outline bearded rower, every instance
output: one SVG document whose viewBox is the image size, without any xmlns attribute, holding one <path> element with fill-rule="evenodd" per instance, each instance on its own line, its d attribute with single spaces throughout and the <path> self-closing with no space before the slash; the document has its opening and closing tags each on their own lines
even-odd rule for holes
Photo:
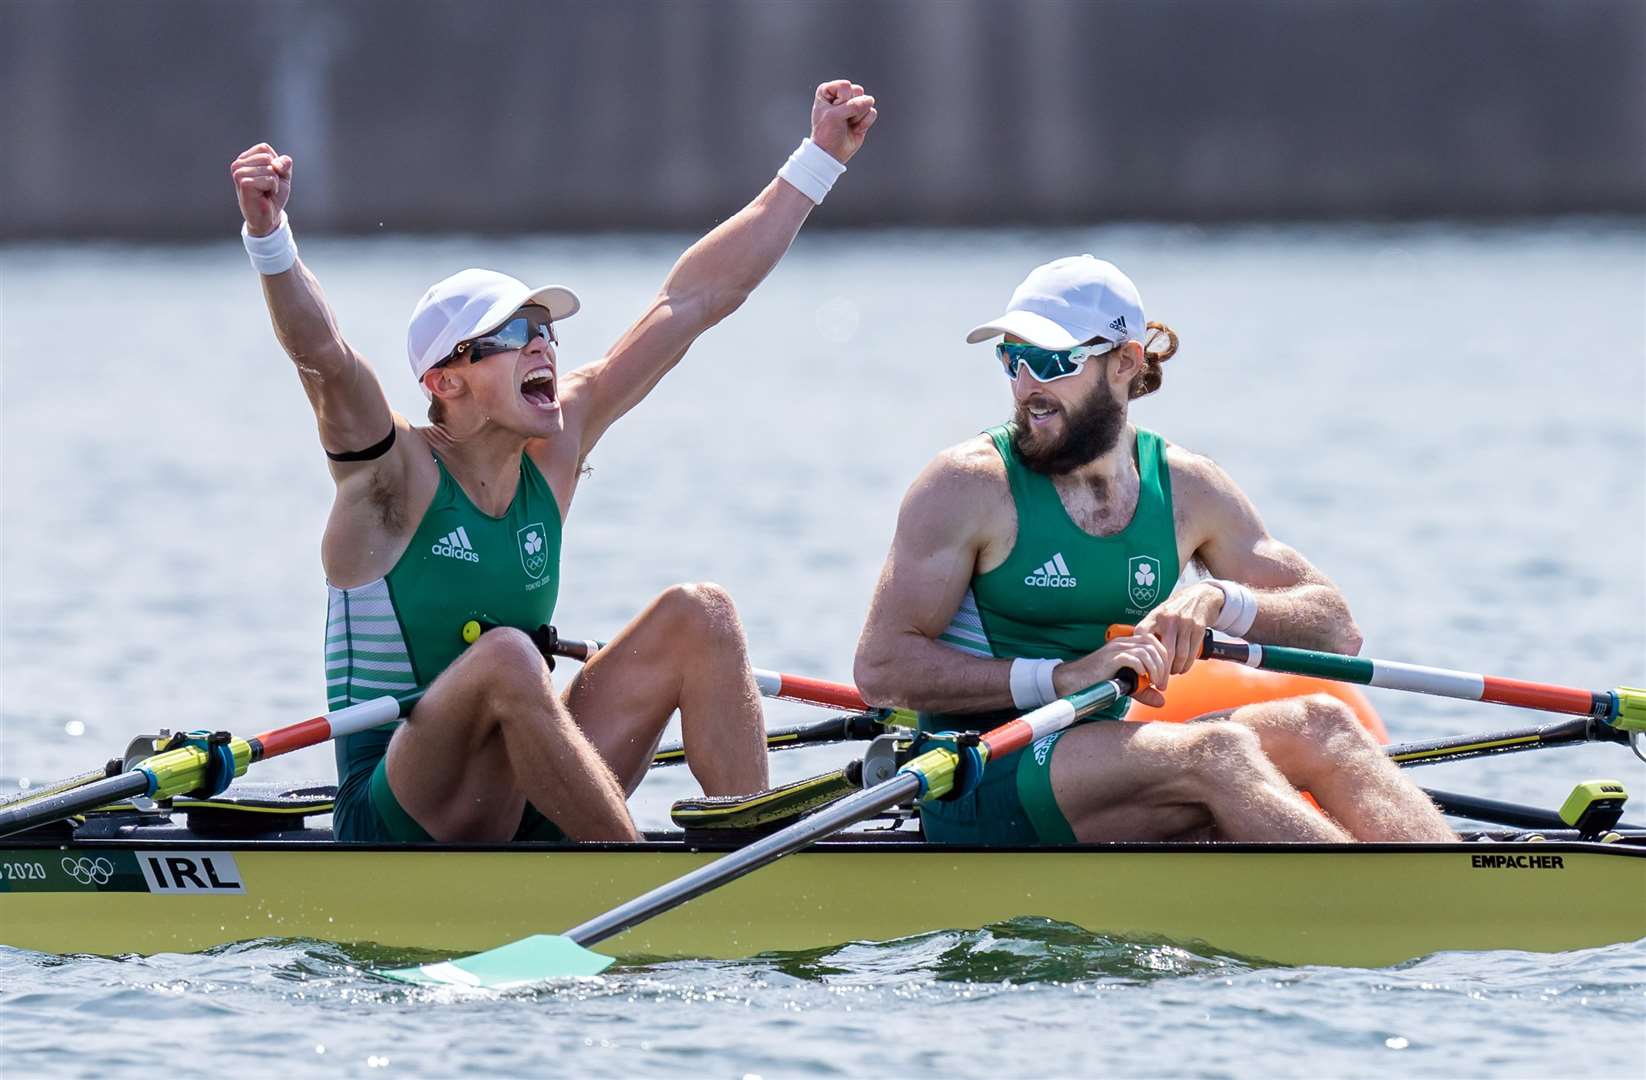
<svg viewBox="0 0 1646 1080">
<path fill-rule="evenodd" d="M 625 800 L 644 776 L 665 723 L 678 708 L 690 767 L 707 794 L 745 794 L 768 786 L 763 720 L 741 625 L 728 595 L 714 585 L 676 585 L 653 600 L 559 694 L 529 632 L 550 620 L 559 588 L 561 529 L 586 458 L 604 431 L 643 399 L 701 334 L 736 310 L 776 263 L 857 150 L 877 117 L 874 99 L 846 79 L 820 85 L 811 112 L 811 135 L 751 203 L 685 251 L 640 319 L 597 361 L 560 376 L 557 364 L 558 327 L 581 306 L 573 291 L 555 284 L 535 289 L 494 270 L 465 270 L 435 284 L 414 308 L 407 335 L 411 371 L 431 403 L 427 428 L 392 412 L 372 368 L 344 339 L 315 278 L 298 259 L 285 214 L 294 162 L 265 143 L 250 148 L 232 166 L 248 252 L 259 272 L 276 335 L 295 364 L 316 416 L 337 492 L 321 546 L 329 593 L 327 679 L 332 706 L 426 689 L 405 722 L 339 740 L 335 833 L 342 841 L 499 841 L 514 839 L 638 840 Z M 471 620 L 498 626 L 465 648 L 461 628 Z"/>
<path fill-rule="evenodd" d="M 970 344 L 1004 336 L 995 351 L 1013 388 L 1013 421 L 940 453 L 907 492 L 859 646 L 854 670 L 860 691 L 873 703 L 922 710 L 922 730 L 987 729 L 994 717 L 1028 710 L 1132 668 L 1150 681 L 1138 700 L 1159 705 L 1172 676 L 1190 669 L 1207 627 L 1276 644 L 1355 654 L 1361 640 L 1340 590 L 1297 551 L 1269 535 L 1252 503 L 1215 463 L 1128 422 L 1129 401 L 1157 390 L 1178 338 L 1163 324 L 1147 323 L 1134 283 L 1109 263 L 1084 254 L 1039 266 L 1016 289 L 1003 315 L 970 331 Z M 987 768 L 978 789 L 952 801 L 920 804 L 925 834 L 937 842 L 1022 845 L 1209 837 L 1245 841 L 1455 840 L 1429 798 L 1400 774 L 1343 703 L 1321 695 L 1243 706 L 1184 724 L 1085 723 Z M 1193 562 L 1213 577 L 1173 588 Z M 1113 624 L 1136 625 L 1136 633 L 1105 642 Z M 1102 718 L 1119 719 L 1129 703 L 1124 698 Z M 1300 798 L 1299 788 L 1312 793 L 1325 815 Z"/>
</svg>

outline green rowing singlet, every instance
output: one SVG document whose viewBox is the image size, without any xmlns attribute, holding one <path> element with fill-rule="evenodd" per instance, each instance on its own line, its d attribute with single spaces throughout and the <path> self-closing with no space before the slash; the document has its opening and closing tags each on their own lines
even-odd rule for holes
<svg viewBox="0 0 1646 1080">
<path fill-rule="evenodd" d="M 1102 647 L 1110 624 L 1134 624 L 1169 595 L 1180 576 L 1170 481 L 1163 440 L 1151 431 L 1137 428 L 1135 453 L 1141 485 L 1133 518 L 1121 532 L 1103 538 L 1086 533 L 1070 518 L 1051 479 L 1026 467 L 1012 445 L 1013 427 L 1007 424 L 987 431 L 1004 462 L 1017 518 L 1015 546 L 1002 565 L 974 577 L 955 615 L 939 640 L 952 647 L 981 657 L 1078 659 Z M 1050 758 L 1056 734 L 1005 760 L 986 767 L 981 787 L 957 799 L 919 804 L 925 835 L 934 842 L 1022 846 L 1073 842 L 1073 834 L 1056 803 L 1050 784 Z M 1017 709 L 976 715 L 921 715 L 921 731 L 985 729 L 1016 715 Z M 1131 699 L 1124 698 L 1092 720 L 1124 717 Z"/>
<path fill-rule="evenodd" d="M 358 587 L 342 589 L 329 585 L 325 657 L 329 709 L 334 709 L 387 694 L 400 695 L 427 686 L 463 651 L 462 624 L 473 619 L 531 631 L 551 620 L 558 593 L 562 524 L 555 496 L 535 464 L 522 453 L 518 488 L 506 513 L 494 518 L 477 509 L 437 457 L 439 487 L 405 552 L 385 577 Z M 338 825 L 364 794 L 371 773 L 385 753 L 397 722 L 336 740 Z"/>
<path fill-rule="evenodd" d="M 1136 459 L 1141 484 L 1133 518 L 1121 532 L 1103 538 L 1087 533 L 1071 520 L 1051 479 L 1024 466 L 1012 445 L 1012 426 L 1006 425 L 987 430 L 1004 462 L 1017 516 L 1017 533 L 1013 549 L 1003 564 L 976 577 L 941 640 L 956 648 L 982 656 L 1076 659 L 1101 648 L 1111 623 L 1135 624 L 1173 590 L 1179 571 L 1169 472 L 1164 461 L 1164 442 L 1153 432 L 1137 428 Z"/>
</svg>

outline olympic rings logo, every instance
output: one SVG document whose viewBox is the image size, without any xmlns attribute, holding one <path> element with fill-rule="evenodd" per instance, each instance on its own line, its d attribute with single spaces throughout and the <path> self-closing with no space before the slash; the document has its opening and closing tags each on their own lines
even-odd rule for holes
<svg viewBox="0 0 1646 1080">
<path fill-rule="evenodd" d="M 84 885 L 100 885 L 108 883 L 114 874 L 114 867 L 108 859 L 100 857 L 94 859 L 65 857 L 61 861 L 62 869 L 77 882 Z"/>
</svg>

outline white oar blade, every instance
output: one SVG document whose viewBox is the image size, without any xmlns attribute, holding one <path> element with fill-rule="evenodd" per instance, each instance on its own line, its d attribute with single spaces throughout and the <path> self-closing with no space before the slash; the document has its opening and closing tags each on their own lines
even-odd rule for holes
<svg viewBox="0 0 1646 1080">
<path fill-rule="evenodd" d="M 557 978 L 597 976 L 613 963 L 613 959 L 591 951 L 560 935 L 535 935 L 456 960 L 379 972 L 387 977 L 416 985 L 460 987 L 497 990 L 514 989 Z"/>
</svg>

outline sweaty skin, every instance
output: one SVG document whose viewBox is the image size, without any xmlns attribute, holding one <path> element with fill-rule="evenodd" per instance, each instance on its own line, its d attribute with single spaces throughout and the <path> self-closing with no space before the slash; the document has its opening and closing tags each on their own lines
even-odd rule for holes
<svg viewBox="0 0 1646 1080">
<path fill-rule="evenodd" d="M 1080 841 L 1165 838 L 1205 834 L 1210 827 L 1231 840 L 1456 839 L 1437 810 L 1381 753 L 1346 708 L 1331 698 L 1310 698 L 1243 707 L 1190 725 L 1090 723 L 1064 734 L 1053 762 L 1051 788 Z M 1016 540 L 1017 518 L 1004 464 L 986 435 L 940 452 L 917 477 L 903 501 L 891 550 L 873 595 L 855 660 L 856 683 L 870 702 L 939 714 L 1011 708 L 1010 660 L 974 656 L 939 643 L 973 578 L 1006 562 Z M 1179 570 L 1196 561 L 1214 577 L 1243 583 L 1258 593 L 1259 613 L 1248 635 L 1252 640 L 1353 654 L 1362 641 L 1339 589 L 1296 550 L 1271 536 L 1251 503 L 1227 474 L 1207 457 L 1167 445 Z M 1137 632 L 1055 668 L 1054 687 L 1061 696 L 1111 677 L 1124 666 L 1146 673 L 1153 687 L 1136 695 L 1145 704 L 1160 704 L 1172 678 L 1194 664 L 1204 631 L 1221 613 L 1223 593 L 1201 582 L 1176 591 L 1138 623 Z M 1130 383 L 1144 365 L 1143 345 L 1133 341 L 1071 377 L 1043 383 L 1021 366 L 1011 384 L 1024 439 L 1033 450 L 1056 442 L 1068 429 L 1068 416 L 1103 394 L 1124 411 Z M 1114 535 L 1132 521 L 1139 495 L 1135 429 L 1128 422 L 1111 448 L 1052 481 L 1071 520 L 1092 536 Z M 1308 788 L 1331 816 L 1324 819 L 1297 796 L 1297 788 Z"/>
<path fill-rule="evenodd" d="M 422 379 L 442 411 L 442 421 L 423 428 L 391 410 L 371 366 L 344 338 L 314 276 L 303 263 L 260 280 L 276 335 L 294 363 L 315 413 L 324 450 L 353 452 L 397 433 L 390 452 L 372 461 L 329 463 L 337 491 L 321 545 L 328 582 L 342 589 L 374 581 L 397 565 L 440 483 L 436 455 L 479 511 L 498 516 L 513 502 L 524 451 L 543 475 L 565 520 L 587 455 L 607 429 L 645 397 L 702 333 L 735 311 L 785 253 L 814 204 L 786 181 L 775 177 L 753 201 L 684 252 L 645 311 L 600 359 L 562 376 L 554 346 L 539 338 L 521 350 L 434 367 Z M 436 678 L 389 746 L 387 780 L 404 809 L 437 840 L 501 840 L 511 836 L 527 799 L 575 839 L 635 839 L 624 793 L 638 783 L 667 718 L 679 707 L 691 769 L 709 794 L 747 793 L 767 786 L 763 721 L 739 621 L 723 589 L 676 585 L 659 596 L 557 695 L 547 668 L 525 634 L 506 628 L 488 633 Z M 273 232 L 290 195 L 294 161 L 265 143 L 249 148 L 231 166 L 240 208 L 253 236 Z M 848 79 L 819 85 L 812 107 L 811 138 L 842 164 L 855 154 L 878 115 L 874 100 Z M 522 392 L 525 379 L 547 370 L 554 394 Z"/>
</svg>

